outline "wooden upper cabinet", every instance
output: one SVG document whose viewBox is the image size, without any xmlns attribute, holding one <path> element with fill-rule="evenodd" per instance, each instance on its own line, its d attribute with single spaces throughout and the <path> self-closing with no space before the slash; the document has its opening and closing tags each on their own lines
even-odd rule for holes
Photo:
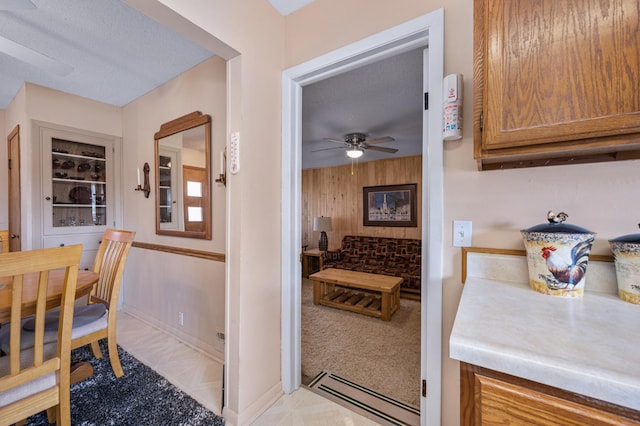
<svg viewBox="0 0 640 426">
<path fill-rule="evenodd" d="M 474 0 L 474 155 L 481 169 L 508 168 L 640 158 L 640 2 L 636 0 L 518 0 Z"/>
</svg>

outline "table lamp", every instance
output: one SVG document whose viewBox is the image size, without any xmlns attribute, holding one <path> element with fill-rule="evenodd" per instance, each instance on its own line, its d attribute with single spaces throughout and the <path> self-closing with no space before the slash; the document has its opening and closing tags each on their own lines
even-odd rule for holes
<svg viewBox="0 0 640 426">
<path fill-rule="evenodd" d="M 328 247 L 328 240 L 326 232 L 332 230 L 331 218 L 322 216 L 320 217 L 314 217 L 313 228 L 314 231 L 320 231 L 320 235 L 318 245 L 319 251 L 327 251 Z"/>
</svg>

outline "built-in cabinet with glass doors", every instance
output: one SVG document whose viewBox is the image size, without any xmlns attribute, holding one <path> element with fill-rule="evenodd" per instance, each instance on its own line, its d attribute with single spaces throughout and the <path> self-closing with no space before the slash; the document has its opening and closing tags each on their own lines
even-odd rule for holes
<svg viewBox="0 0 640 426">
<path fill-rule="evenodd" d="M 115 226 L 114 207 L 115 201 L 113 168 L 114 139 L 42 126 L 40 133 L 42 152 L 42 247 L 53 247 L 74 244 L 84 244 L 81 268 L 91 268 L 102 235 L 107 228 Z"/>
<path fill-rule="evenodd" d="M 52 172 L 51 181 L 52 193 L 52 210 L 51 227 L 56 228 L 79 227 L 89 227 L 105 225 L 108 218 L 106 213 L 106 209 L 109 195 L 106 187 L 107 175 L 105 147 L 53 138 L 51 154 Z"/>
</svg>

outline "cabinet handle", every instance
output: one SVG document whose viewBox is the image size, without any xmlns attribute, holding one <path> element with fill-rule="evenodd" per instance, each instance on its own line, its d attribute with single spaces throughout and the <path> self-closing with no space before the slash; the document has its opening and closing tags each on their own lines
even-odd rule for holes
<svg viewBox="0 0 640 426">
<path fill-rule="evenodd" d="M 46 199 L 45 200 L 49 201 L 52 199 L 50 198 L 52 197 L 48 196 L 44 198 Z"/>
</svg>

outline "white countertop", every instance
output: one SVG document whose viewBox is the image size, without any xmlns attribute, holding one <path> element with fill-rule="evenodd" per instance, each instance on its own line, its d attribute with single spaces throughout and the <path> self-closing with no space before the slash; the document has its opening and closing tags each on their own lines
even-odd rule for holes
<svg viewBox="0 0 640 426">
<path fill-rule="evenodd" d="M 588 291 L 588 280 L 582 298 L 564 298 L 537 293 L 525 282 L 509 282 L 469 275 L 465 284 L 450 339 L 450 357 L 465 362 L 635 409 L 640 411 L 640 306 L 623 301 L 614 294 Z"/>
</svg>

